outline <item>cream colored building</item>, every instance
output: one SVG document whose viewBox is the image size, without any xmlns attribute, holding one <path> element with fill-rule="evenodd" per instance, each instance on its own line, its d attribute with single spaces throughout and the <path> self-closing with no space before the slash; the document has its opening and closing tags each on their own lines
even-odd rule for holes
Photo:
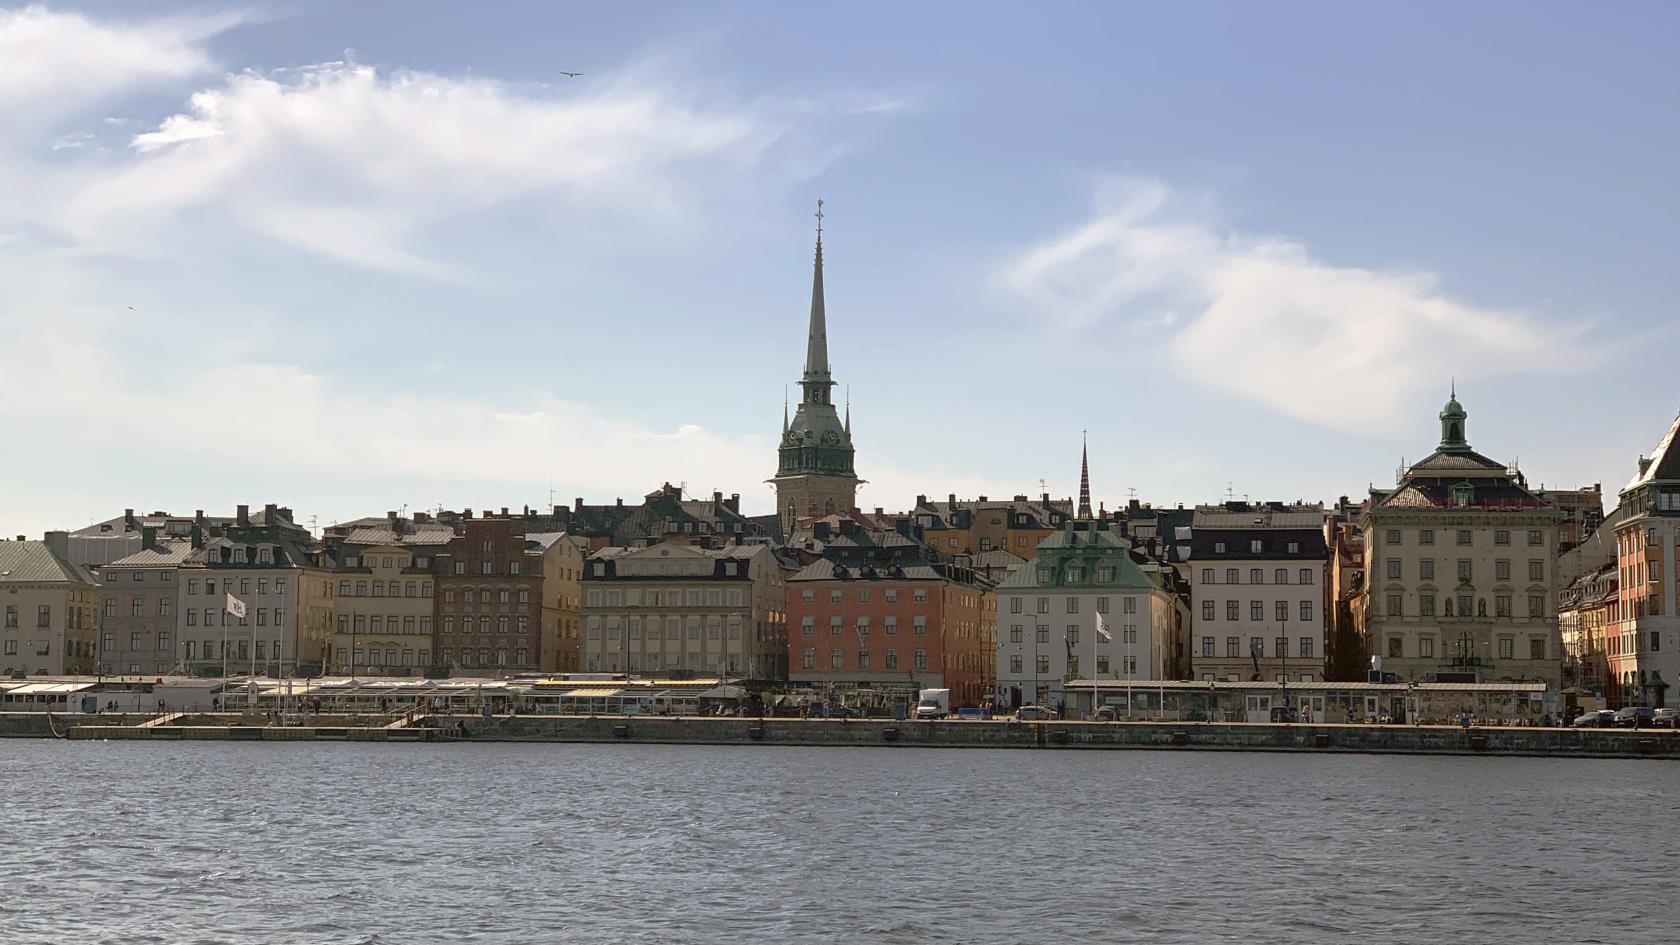
<svg viewBox="0 0 1680 945">
<path fill-rule="evenodd" d="M 65 532 L 51 532 L 44 541 L 29 541 L 20 536 L 14 541 L 0 541 L 0 668 L 5 674 L 52 675 L 93 673 L 97 660 L 96 613 L 98 587 L 94 578 L 84 569 L 69 562 L 67 536 Z"/>
<path fill-rule="evenodd" d="M 1471 450 L 1465 435 L 1466 413 L 1454 396 L 1441 412 L 1442 438 L 1437 450 L 1405 470 L 1394 490 L 1375 490 L 1359 521 L 1366 555 L 1366 589 L 1359 601 L 1368 654 L 1381 658 L 1381 669 L 1406 681 L 1491 682 L 1533 680 L 1560 686 L 1562 649 L 1556 617 L 1557 591 L 1555 556 L 1561 512 L 1530 492 L 1521 472 Z"/>
<path fill-rule="evenodd" d="M 413 547 L 392 543 L 370 546 L 341 557 L 331 576 L 335 586 L 334 630 L 328 672 L 355 675 L 421 676 L 432 661 L 434 580 L 426 556 Z"/>
<path fill-rule="evenodd" d="M 238 522 L 205 539 L 182 562 L 177 578 L 183 666 L 193 674 L 246 673 L 274 676 L 322 673 L 333 628 L 334 594 L 331 574 L 321 567 L 306 531 L 277 516 L 272 505 L 264 515 L 268 524 L 252 523 L 241 506 Z M 247 616 L 239 619 L 228 612 L 227 599 L 230 594 L 244 604 Z"/>
<path fill-rule="evenodd" d="M 661 543 L 639 547 L 602 549 L 588 559 L 584 576 L 584 634 L 582 654 L 584 671 L 645 673 L 680 670 L 759 679 L 786 679 L 786 604 L 784 575 L 769 545 L 729 545 L 719 548 Z"/>
</svg>

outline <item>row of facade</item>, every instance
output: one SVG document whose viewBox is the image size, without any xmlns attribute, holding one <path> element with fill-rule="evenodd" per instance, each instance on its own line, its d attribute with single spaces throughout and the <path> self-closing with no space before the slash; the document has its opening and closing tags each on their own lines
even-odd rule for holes
<svg viewBox="0 0 1680 945">
<path fill-rule="evenodd" d="M 1359 504 L 1247 503 L 1159 509 L 1133 502 L 1113 513 L 1080 499 L 927 500 L 900 514 L 857 510 L 791 518 L 741 516 L 738 496 L 691 499 L 667 484 L 637 504 L 386 516 L 332 526 L 318 539 L 278 505 L 221 518 L 126 514 L 43 542 L 0 542 L 0 669 L 14 673 L 477 675 L 577 672 L 703 675 L 907 696 L 924 687 L 950 688 L 958 702 L 1020 704 L 1058 699 L 1067 679 L 1320 681 L 1369 678 L 1440 682 L 1534 681 L 1619 703 L 1661 704 L 1675 671 L 1680 462 L 1672 427 L 1606 518 L 1596 491 L 1530 490 L 1520 472 L 1472 451 L 1465 437 L 1466 412 L 1454 397 L 1442 411 L 1438 448 Z"/>
</svg>

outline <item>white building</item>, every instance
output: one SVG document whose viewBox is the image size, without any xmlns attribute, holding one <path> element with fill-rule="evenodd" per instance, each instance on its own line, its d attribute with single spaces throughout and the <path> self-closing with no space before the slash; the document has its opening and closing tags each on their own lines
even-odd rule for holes
<svg viewBox="0 0 1680 945">
<path fill-rule="evenodd" d="M 1040 541 L 1035 559 L 1016 569 L 998 585 L 998 701 L 1001 705 L 1052 704 L 1064 697 L 1064 682 L 1075 677 L 1107 679 L 1159 679 L 1167 675 L 1178 608 L 1160 564 L 1134 551 L 1127 539 L 1094 522 L 1078 521 Z M 1099 614 L 1110 637 L 1104 641 L 1097 632 Z"/>
<path fill-rule="evenodd" d="M 334 603 L 332 576 L 318 565 L 306 532 L 288 523 L 271 525 L 233 524 L 214 537 L 200 538 L 201 545 L 183 560 L 176 578 L 182 666 L 196 674 L 249 672 L 277 676 L 322 671 L 333 629 Z M 245 617 L 228 614 L 228 595 L 244 603 Z"/>
<path fill-rule="evenodd" d="M 1239 681 L 1250 680 L 1313 682 L 1325 679 L 1328 562 L 1324 524 L 1326 516 L 1322 505 L 1231 502 L 1221 506 L 1197 507 L 1192 521 L 1190 573 L 1192 592 L 1191 662 L 1194 676 L 1201 680 Z"/>
</svg>

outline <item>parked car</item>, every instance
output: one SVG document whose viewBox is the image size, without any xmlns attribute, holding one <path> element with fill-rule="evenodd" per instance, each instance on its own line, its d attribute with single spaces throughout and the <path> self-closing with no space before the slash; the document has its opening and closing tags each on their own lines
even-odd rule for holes
<svg viewBox="0 0 1680 945">
<path fill-rule="evenodd" d="M 1680 711 L 1673 707 L 1655 709 L 1650 723 L 1657 727 L 1680 728 Z"/>
<path fill-rule="evenodd" d="M 1111 705 L 1105 705 L 1097 709 L 1093 717 L 1094 721 L 1101 721 L 1110 722 L 1115 721 L 1120 717 L 1117 709 Z"/>
<path fill-rule="evenodd" d="M 1015 718 L 1020 721 L 1040 721 L 1053 720 L 1057 717 L 1055 711 L 1047 707 L 1035 705 L 1026 705 L 1021 707 L 1016 711 Z"/>
<path fill-rule="evenodd" d="M 1605 709 L 1585 711 L 1572 722 L 1575 727 L 1609 727 L 1613 725 L 1616 715 L 1614 711 Z"/>
<path fill-rule="evenodd" d="M 1627 706 L 1615 712 L 1613 724 L 1618 727 L 1651 727 L 1653 720 L 1654 712 L 1650 707 L 1640 706 Z"/>
<path fill-rule="evenodd" d="M 973 706 L 964 706 L 958 708 L 955 713 L 955 717 L 960 720 L 983 720 L 989 718 L 989 714 L 982 708 Z"/>
</svg>

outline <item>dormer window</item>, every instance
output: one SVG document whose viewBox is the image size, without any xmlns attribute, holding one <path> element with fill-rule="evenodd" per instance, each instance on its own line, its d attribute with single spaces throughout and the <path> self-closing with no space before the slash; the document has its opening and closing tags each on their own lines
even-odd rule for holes
<svg viewBox="0 0 1680 945">
<path fill-rule="evenodd" d="M 1467 482 L 1453 486 L 1451 490 L 1451 501 L 1454 506 L 1465 507 L 1472 504 L 1474 497 L 1474 488 Z"/>
<path fill-rule="evenodd" d="M 1262 552 L 1263 542 L 1257 538 L 1250 541 L 1250 552 L 1254 554 L 1258 554 Z"/>
<path fill-rule="evenodd" d="M 1226 554 L 1226 543 L 1222 541 L 1216 541 L 1214 547 L 1215 554 Z"/>
</svg>

